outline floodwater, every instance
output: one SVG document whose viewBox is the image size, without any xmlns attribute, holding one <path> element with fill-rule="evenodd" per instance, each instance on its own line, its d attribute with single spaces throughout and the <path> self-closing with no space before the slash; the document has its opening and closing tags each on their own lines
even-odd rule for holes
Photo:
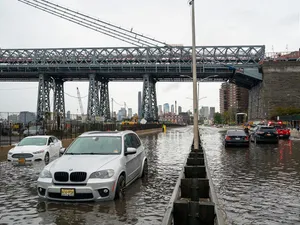
<svg viewBox="0 0 300 225">
<path fill-rule="evenodd" d="M 141 138 L 147 152 L 149 167 L 149 172 L 148 179 L 144 180 L 139 179 L 126 189 L 126 197 L 122 200 L 108 202 L 86 203 L 66 203 L 46 201 L 39 200 L 36 189 L 36 181 L 40 172 L 44 166 L 43 162 L 36 163 L 31 166 L 14 166 L 7 162 L 5 157 L 0 158 L 0 224 L 58 224 L 62 225 L 73 224 L 101 224 L 105 225 L 124 224 L 144 224 L 149 225 L 160 224 L 166 208 L 171 196 L 182 166 L 187 155 L 193 138 L 191 127 L 186 127 L 171 130 L 157 135 L 153 135 Z"/>
<path fill-rule="evenodd" d="M 227 223 L 236 225 L 249 224 L 261 225 L 294 224 L 300 224 L 300 140 L 280 140 L 279 144 L 256 144 L 252 143 L 249 148 L 235 148 L 225 149 L 223 143 L 225 131 L 221 132 L 216 128 L 202 128 L 201 130 L 204 147 L 207 153 L 208 163 L 219 202 L 226 216 Z"/>
</svg>

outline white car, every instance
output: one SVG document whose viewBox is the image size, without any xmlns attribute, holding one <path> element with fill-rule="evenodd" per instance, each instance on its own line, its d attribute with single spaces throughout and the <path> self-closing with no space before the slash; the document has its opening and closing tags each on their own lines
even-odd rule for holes
<svg viewBox="0 0 300 225">
<path fill-rule="evenodd" d="M 42 161 L 44 160 L 46 164 L 49 163 L 50 158 L 54 156 L 58 156 L 59 152 L 62 147 L 62 142 L 55 137 L 53 136 L 31 136 L 23 139 L 11 149 L 8 153 L 7 159 L 12 162 L 15 163 L 24 164 L 30 162 L 38 161 Z"/>
<path fill-rule="evenodd" d="M 126 187 L 138 178 L 146 175 L 148 171 L 148 166 L 144 148 L 137 134 L 131 131 L 119 131 L 107 132 L 95 131 L 85 133 L 81 135 L 64 151 L 63 155 L 46 166 L 40 174 L 37 183 L 37 188 L 39 196 L 46 199 L 61 201 L 83 201 L 112 200 L 118 198 L 122 198 Z"/>
</svg>

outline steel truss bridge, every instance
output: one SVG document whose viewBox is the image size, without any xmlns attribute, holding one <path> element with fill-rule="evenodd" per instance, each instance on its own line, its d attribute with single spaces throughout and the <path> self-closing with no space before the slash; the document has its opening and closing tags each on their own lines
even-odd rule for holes
<svg viewBox="0 0 300 225">
<path fill-rule="evenodd" d="M 88 107 L 87 114 L 90 119 L 98 115 L 110 119 L 110 109 L 108 87 L 109 81 L 143 81 L 143 98 L 142 115 L 147 120 L 158 120 L 158 114 L 155 85 L 157 81 L 174 82 L 191 81 L 192 71 L 192 47 L 186 46 L 168 46 L 160 47 L 135 47 L 113 48 L 72 48 L 50 49 L 0 49 L 0 81 L 26 81 L 39 82 L 37 108 L 37 117 L 42 119 L 46 112 L 50 112 L 49 90 L 54 89 L 54 113 L 65 115 L 64 88 L 64 81 L 89 81 Z M 265 57 L 265 46 L 200 46 L 196 49 L 197 61 L 197 77 L 199 81 L 208 77 L 207 81 L 228 81 L 249 89 L 263 79 L 260 70 L 260 63 Z"/>
</svg>

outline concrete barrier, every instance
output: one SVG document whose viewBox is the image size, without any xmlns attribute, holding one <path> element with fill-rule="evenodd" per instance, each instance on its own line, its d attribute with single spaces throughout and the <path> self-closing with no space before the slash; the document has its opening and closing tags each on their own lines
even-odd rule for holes
<svg viewBox="0 0 300 225">
<path fill-rule="evenodd" d="M 187 157 L 178 179 L 169 203 L 168 204 L 162 223 L 162 225 L 194 225 L 198 224 L 215 225 L 223 225 L 225 224 L 222 213 L 221 213 L 211 178 L 208 168 L 205 153 L 203 149 L 200 137 L 199 138 L 199 142 L 200 144 L 199 149 L 195 150 L 193 146 L 194 142 L 192 143 L 191 150 Z"/>
</svg>

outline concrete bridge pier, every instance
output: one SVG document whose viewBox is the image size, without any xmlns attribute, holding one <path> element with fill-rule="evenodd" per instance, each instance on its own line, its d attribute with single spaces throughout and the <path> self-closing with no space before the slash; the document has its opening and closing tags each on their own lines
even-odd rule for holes
<svg viewBox="0 0 300 225">
<path fill-rule="evenodd" d="M 38 83 L 39 81 L 38 88 L 37 109 L 37 121 L 42 121 L 45 116 L 46 111 L 47 112 L 50 112 L 50 97 L 51 81 L 50 77 L 45 75 L 46 74 L 41 74 L 40 73 Z"/>
<path fill-rule="evenodd" d="M 266 62 L 262 65 L 263 79 L 259 84 L 253 87 L 249 92 L 249 100 L 248 117 L 250 120 L 257 119 L 270 119 L 276 117 L 278 108 L 291 109 L 300 109 L 300 90 L 299 86 L 300 82 L 300 61 L 273 61 L 271 62 Z"/>
<path fill-rule="evenodd" d="M 151 75 L 147 74 L 143 76 L 143 88 L 142 107 L 142 117 L 146 119 L 148 121 L 158 121 L 158 110 L 157 106 L 156 87 L 156 81 Z"/>
<path fill-rule="evenodd" d="M 89 120 L 91 120 L 95 118 L 96 116 L 100 116 L 100 110 L 99 91 L 99 86 L 98 81 L 95 74 L 90 74 L 89 77 L 89 86 L 88 99 L 87 116 Z"/>
<path fill-rule="evenodd" d="M 110 113 L 110 106 L 109 95 L 109 91 L 108 86 L 109 80 L 105 78 L 101 78 L 99 82 L 100 96 L 100 107 L 99 105 L 100 111 L 100 116 L 104 117 L 105 119 L 106 120 L 111 118 Z"/>
</svg>

